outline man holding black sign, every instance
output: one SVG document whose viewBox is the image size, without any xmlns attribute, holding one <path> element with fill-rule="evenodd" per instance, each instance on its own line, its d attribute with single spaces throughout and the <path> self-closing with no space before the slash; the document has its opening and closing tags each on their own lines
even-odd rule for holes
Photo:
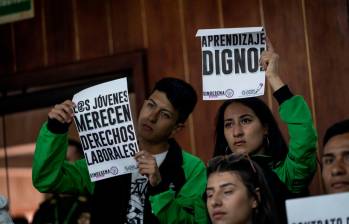
<svg viewBox="0 0 349 224">
<path fill-rule="evenodd" d="M 207 217 L 204 203 L 201 198 L 206 186 L 206 178 L 205 167 L 202 161 L 198 158 L 181 149 L 173 137 L 176 133 L 184 127 L 184 122 L 195 107 L 197 97 L 193 88 L 187 83 L 181 80 L 173 78 L 165 78 L 157 82 L 149 98 L 145 101 L 139 114 L 137 125 L 137 137 L 140 150 L 135 157 L 138 163 L 138 172 L 101 180 L 96 182 L 91 182 L 85 159 L 80 160 L 73 164 L 69 164 L 64 161 L 64 153 L 67 147 L 67 130 L 72 121 L 74 104 L 69 100 L 55 106 L 49 113 L 48 122 L 43 125 L 38 138 L 33 163 L 33 184 L 40 192 L 55 192 L 88 193 L 92 194 L 92 223 L 207 223 Z"/>
</svg>

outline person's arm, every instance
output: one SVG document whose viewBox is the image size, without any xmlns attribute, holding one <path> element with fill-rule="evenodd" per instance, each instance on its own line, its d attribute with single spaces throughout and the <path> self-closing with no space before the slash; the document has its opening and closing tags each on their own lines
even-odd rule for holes
<svg viewBox="0 0 349 224">
<path fill-rule="evenodd" d="M 279 56 L 275 53 L 271 42 L 267 38 L 267 51 L 263 52 L 261 56 L 261 63 L 266 73 L 267 79 L 274 92 L 273 95 L 280 105 L 279 112 L 282 121 L 287 124 L 290 138 L 289 145 L 289 150 L 286 159 L 277 167 L 274 170 L 282 181 L 285 183 L 290 191 L 295 193 L 299 193 L 304 191 L 308 185 L 314 174 L 316 169 L 316 150 L 317 134 L 313 124 L 310 109 L 302 96 L 294 96 L 289 89 L 288 86 L 284 84 L 279 75 Z"/>
<path fill-rule="evenodd" d="M 285 85 L 283 81 L 281 79 L 279 75 L 279 55 L 275 52 L 273 47 L 269 39 L 267 37 L 267 50 L 262 53 L 261 55 L 260 62 L 262 66 L 265 71 L 265 73 L 267 80 L 271 87 L 273 91 L 274 92 L 281 88 L 281 87 Z"/>
<path fill-rule="evenodd" d="M 300 193 L 306 190 L 316 170 L 316 152 L 317 134 L 313 124 L 310 109 L 302 96 L 292 96 L 291 98 L 284 101 L 280 106 L 279 111 L 281 120 L 288 125 L 289 141 L 288 146 L 289 150 L 285 161 L 278 166 L 275 170 L 279 177 L 288 187 L 291 192 Z"/>
<path fill-rule="evenodd" d="M 73 193 L 91 193 L 93 190 L 93 185 L 90 181 L 88 173 L 86 161 L 84 160 L 79 160 L 72 164 L 65 161 L 68 144 L 68 140 L 67 131 L 72 118 L 72 110 L 66 111 L 66 109 L 72 105 L 71 101 L 65 101 L 63 104 L 57 105 L 50 111 L 48 121 L 42 126 L 37 139 L 32 171 L 32 179 L 34 187 L 41 192 Z"/>
<path fill-rule="evenodd" d="M 195 157 L 183 151 L 183 157 L 184 161 L 183 168 L 185 172 L 186 182 L 177 194 L 171 188 L 167 187 L 167 189 L 158 193 L 153 192 L 149 198 L 151 205 L 153 214 L 159 219 L 160 223 L 169 223 L 167 224 L 176 223 L 208 223 L 208 218 L 205 204 L 202 197 L 205 191 L 206 185 L 206 169 L 202 161 Z"/>
</svg>

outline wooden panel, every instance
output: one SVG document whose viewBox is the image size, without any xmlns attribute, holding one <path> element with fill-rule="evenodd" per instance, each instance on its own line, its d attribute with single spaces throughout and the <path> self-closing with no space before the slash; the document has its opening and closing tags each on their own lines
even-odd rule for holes
<svg viewBox="0 0 349 224">
<path fill-rule="evenodd" d="M 267 33 L 273 44 L 276 51 L 280 56 L 280 75 L 284 82 L 289 85 L 291 91 L 295 94 L 304 96 L 310 108 L 314 111 L 311 95 L 313 90 L 311 88 L 311 75 L 308 66 L 309 60 L 311 60 L 307 54 L 305 41 L 308 30 L 305 30 L 302 4 L 302 0 L 281 2 L 276 0 L 264 0 L 263 3 L 265 15 L 265 20 Z M 317 194 L 321 192 L 319 181 L 319 176 L 315 175 L 313 182 L 310 186 L 310 190 L 312 194 Z M 280 127 L 286 140 L 288 140 L 287 126 L 280 121 L 279 116 L 276 116 Z M 273 107 L 274 114 L 278 114 L 278 104 L 274 100 Z"/>
<path fill-rule="evenodd" d="M 40 202 L 44 199 L 44 195 L 38 192 L 34 187 L 32 183 L 31 171 L 28 167 L 23 169 L 10 169 L 9 174 L 10 178 L 9 183 L 11 193 L 10 194 L 10 213 L 13 220 L 16 216 L 23 217 L 32 217 L 34 212 L 39 206 Z M 0 175 L 0 181 L 2 181 L 2 177 Z M 14 222 L 19 223 L 20 222 Z"/>
<path fill-rule="evenodd" d="M 259 10 L 259 1 L 257 0 L 243 0 L 245 1 L 237 0 L 222 0 L 222 6 L 224 23 L 224 27 L 230 27 L 228 28 L 239 27 L 260 26 L 261 24 L 261 18 Z"/>
<path fill-rule="evenodd" d="M 149 81 L 151 88 L 154 83 L 162 77 L 167 76 L 173 76 L 184 79 L 183 54 L 181 40 L 179 12 L 179 6 L 178 1 L 168 0 L 155 0 L 151 1 L 145 1 L 145 5 L 147 25 L 149 43 L 148 48 L 149 74 Z"/>
<path fill-rule="evenodd" d="M 4 153 L 2 149 L 3 149 L 4 143 L 4 132 L 3 128 L 4 129 L 3 127 L 4 123 L 3 125 L 4 116 L 1 116 L 0 119 L 0 150 L 1 148 L 0 152 L 0 156 L 4 154 L 2 153 Z"/>
<path fill-rule="evenodd" d="M 6 132 L 7 146 L 11 146 L 35 142 L 41 126 L 47 119 L 48 109 L 41 109 L 24 112 L 16 113 L 5 116 L 6 128 Z M 20 132 L 26 134 L 17 134 Z"/>
<path fill-rule="evenodd" d="M 6 169 L 1 168 L 4 167 L 8 167 L 8 160 L 7 158 L 8 150 L 7 146 L 5 149 L 6 140 L 5 142 L 4 136 L 6 139 L 6 132 L 4 131 L 6 122 L 4 123 L 5 116 L 1 116 L 0 119 L 0 191 L 1 195 L 3 195 L 8 198 L 10 194 L 9 180 L 8 177 L 8 170 Z"/>
<path fill-rule="evenodd" d="M 152 1 L 144 1 L 145 7 L 148 36 L 149 43 L 148 44 L 148 62 L 149 60 L 148 68 L 150 88 L 152 87 L 156 81 L 163 77 L 170 76 L 185 79 L 184 75 L 183 54 L 183 50 L 181 40 L 181 31 L 179 13 L 179 2 L 171 0 L 154 0 Z M 190 150 L 190 137 L 188 128 L 185 128 L 177 137 L 182 146 Z"/>
<path fill-rule="evenodd" d="M 75 47 L 74 42 L 73 10 L 72 0 L 50 0 L 45 2 L 45 18 L 47 43 L 48 65 L 55 65 L 67 63 L 74 61 L 74 51 Z"/>
<path fill-rule="evenodd" d="M 5 25 L 1 25 L 0 28 L 0 76 L 6 74 L 12 73 L 14 68 L 13 61 L 14 57 L 13 56 L 12 37 L 11 30 L 11 24 L 7 24 Z"/>
<path fill-rule="evenodd" d="M 198 103 L 193 113 L 194 127 L 194 133 L 196 150 L 196 154 L 205 161 L 211 158 L 213 153 L 214 139 L 214 120 L 217 109 L 221 102 L 215 101 L 202 101 L 202 70 L 201 53 L 200 38 L 196 38 L 195 35 L 198 29 L 211 28 L 215 28 L 219 27 L 218 5 L 216 0 L 196 0 L 194 1 L 183 1 L 183 9 L 185 29 L 185 39 L 187 48 L 190 82 L 196 90 L 198 95 Z"/>
<path fill-rule="evenodd" d="M 136 101 L 138 108 L 143 102 L 145 95 L 145 83 L 143 75 L 145 69 L 144 52 L 140 51 L 129 53 L 125 53 L 113 56 L 100 58 L 89 61 L 80 62 L 57 67 L 53 67 L 25 73 L 19 73 L 8 76 L 0 77 L 0 92 L 6 93 L 10 91 L 16 91 L 17 95 L 13 94 L 5 97 L 0 97 L 0 114 L 4 114 L 31 109 L 44 106 L 48 106 L 62 101 L 69 98 L 80 89 L 103 81 L 110 80 L 126 75 L 131 76 L 130 83 L 129 91 L 136 91 Z M 28 92 L 22 95 L 23 90 L 29 90 Z M 43 79 L 44 75 L 48 78 Z"/>
<path fill-rule="evenodd" d="M 118 0 L 114 1 L 111 1 L 111 20 L 113 43 L 114 51 L 115 53 L 135 50 L 136 49 L 144 48 L 143 39 L 142 26 L 141 9 L 140 0 L 130 0 L 126 1 L 122 0 Z"/>
<path fill-rule="evenodd" d="M 307 68 L 307 60 L 302 13 L 302 8 L 301 1 L 292 1 L 282 2 L 275 0 L 263 0 L 263 8 L 265 16 L 265 26 L 267 34 L 280 58 L 279 64 L 280 76 L 282 79 L 289 87 L 294 94 L 298 94 L 304 96 L 310 106 L 311 106 L 309 85 L 309 76 Z M 278 122 L 284 137 L 288 142 L 288 134 L 286 125 L 281 121 L 278 115 L 278 111 L 279 105 L 273 97 L 272 108 L 273 112 Z"/>
<path fill-rule="evenodd" d="M 312 67 L 314 90 L 315 105 L 317 116 L 317 125 L 319 134 L 320 150 L 322 152 L 322 141 L 325 130 L 333 123 L 349 117 L 349 109 L 348 105 L 349 99 L 349 93 L 348 88 L 349 78 L 348 74 L 349 68 L 348 57 L 349 59 L 349 26 L 348 22 L 349 14 L 348 10 L 349 6 L 349 2 L 338 0 L 333 1 L 327 0 L 319 1 L 305 1 L 308 26 L 310 53 Z M 319 185 L 316 189 L 320 193 Z"/>
<path fill-rule="evenodd" d="M 310 103 L 309 75 L 307 67 L 307 60 L 304 28 L 303 23 L 302 8 L 301 1 L 291 1 L 265 0 L 263 2 L 267 35 L 268 35 L 274 46 L 275 50 L 280 55 L 280 75 L 283 80 L 291 89 L 295 94 L 299 94 L 304 96 L 306 100 Z"/>
<path fill-rule="evenodd" d="M 15 47 L 15 53 L 16 59 L 17 71 L 22 71 L 29 70 L 40 67 L 44 67 L 44 57 L 43 38 L 41 11 L 41 5 L 43 0 L 35 0 L 34 3 L 35 16 L 34 18 L 21 21 L 14 23 Z"/>
<path fill-rule="evenodd" d="M 80 59 L 84 59 L 95 58 L 108 55 L 109 53 L 108 35 L 107 16 L 107 11 L 106 4 L 108 0 L 102 0 L 98 1 L 92 0 L 76 0 L 77 17 L 78 31 L 78 36 L 80 51 Z"/>
<path fill-rule="evenodd" d="M 305 1 L 306 5 L 306 12 L 308 20 L 310 51 L 313 75 L 315 102 L 320 143 L 322 143 L 322 139 L 325 131 L 331 124 L 349 117 L 349 109 L 348 105 L 349 99 L 349 93 L 348 88 L 349 78 L 348 74 L 349 68 L 348 57 L 349 59 L 349 23 L 348 1 L 338 0 L 322 0 L 320 1 Z"/>
</svg>

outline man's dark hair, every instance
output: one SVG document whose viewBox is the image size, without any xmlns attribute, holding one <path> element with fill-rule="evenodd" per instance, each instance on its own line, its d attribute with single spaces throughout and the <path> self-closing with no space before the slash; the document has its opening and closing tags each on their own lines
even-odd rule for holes
<svg viewBox="0 0 349 224">
<path fill-rule="evenodd" d="M 152 91 L 153 92 L 157 90 L 165 93 L 168 99 L 176 110 L 177 110 L 179 115 L 177 123 L 183 123 L 188 117 L 193 110 L 196 104 L 197 100 L 197 95 L 193 87 L 188 83 L 182 80 L 175 78 L 171 77 L 167 77 L 158 81 L 155 85 Z"/>
<path fill-rule="evenodd" d="M 323 147 L 332 137 L 346 133 L 349 133 L 349 119 L 347 119 L 342 121 L 341 121 L 334 124 L 327 129 L 323 140 Z"/>
</svg>

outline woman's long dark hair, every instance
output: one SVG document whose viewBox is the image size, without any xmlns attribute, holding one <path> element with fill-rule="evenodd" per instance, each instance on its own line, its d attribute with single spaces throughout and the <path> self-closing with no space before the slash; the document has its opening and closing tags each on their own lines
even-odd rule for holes
<svg viewBox="0 0 349 224">
<path fill-rule="evenodd" d="M 239 155 L 231 154 L 227 156 L 221 156 L 215 157 L 208 162 L 207 177 L 214 173 L 225 172 L 232 172 L 238 175 L 241 179 L 248 192 L 249 196 L 254 197 L 258 203 L 257 208 L 254 209 L 252 217 L 253 224 L 275 224 L 280 223 L 278 215 L 273 213 L 276 211 L 275 203 L 270 190 L 263 171 L 261 167 L 255 162 L 245 155 Z M 256 189 L 258 189 L 258 193 L 257 193 Z"/>
<path fill-rule="evenodd" d="M 217 114 L 216 119 L 215 141 L 214 154 L 213 156 L 229 154 L 230 150 L 226 151 L 228 144 L 224 135 L 224 113 L 226 109 L 230 104 L 235 103 L 240 103 L 250 108 L 256 115 L 260 121 L 262 125 L 268 129 L 268 133 L 264 142 L 265 154 L 271 156 L 273 161 L 273 165 L 275 165 L 286 157 L 288 150 L 286 143 L 271 111 L 267 105 L 260 99 L 255 97 L 250 98 L 234 99 L 225 101 L 220 107 Z"/>
</svg>

